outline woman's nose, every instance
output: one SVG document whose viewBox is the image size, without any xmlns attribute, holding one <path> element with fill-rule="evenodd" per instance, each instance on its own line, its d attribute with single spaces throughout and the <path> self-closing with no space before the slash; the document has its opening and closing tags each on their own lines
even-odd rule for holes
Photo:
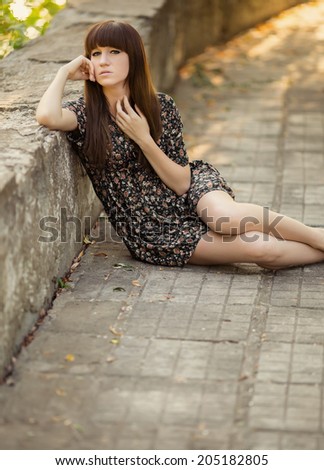
<svg viewBox="0 0 324 470">
<path fill-rule="evenodd" d="M 100 65 L 105 65 L 110 63 L 109 53 L 105 52 L 102 52 L 100 59 Z"/>
</svg>

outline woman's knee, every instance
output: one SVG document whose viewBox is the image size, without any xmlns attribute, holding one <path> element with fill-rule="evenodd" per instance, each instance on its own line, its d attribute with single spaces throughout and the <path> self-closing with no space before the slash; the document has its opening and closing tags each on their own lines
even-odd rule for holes
<svg viewBox="0 0 324 470">
<path fill-rule="evenodd" d="M 210 193 L 199 202 L 197 206 L 197 211 L 198 215 L 215 233 L 236 235 L 242 231 L 237 229 L 240 225 L 241 216 L 238 204 L 225 193 L 218 191 L 215 193 L 222 193 L 218 194 Z"/>
<path fill-rule="evenodd" d="M 252 215 L 246 215 L 246 211 L 241 204 L 228 197 L 223 198 L 221 194 L 214 196 L 214 201 L 210 200 L 208 205 L 202 204 L 198 204 L 197 208 L 197 212 L 200 218 L 208 225 L 210 229 L 219 234 L 230 235 L 234 236 L 237 235 L 254 230 L 255 231 L 260 224 L 260 220 L 256 217 Z M 216 204 L 216 201 L 221 203 Z"/>
</svg>

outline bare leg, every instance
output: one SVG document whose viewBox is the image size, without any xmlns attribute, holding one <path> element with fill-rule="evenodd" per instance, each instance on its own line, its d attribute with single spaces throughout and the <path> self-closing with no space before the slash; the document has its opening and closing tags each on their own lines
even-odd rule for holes
<svg viewBox="0 0 324 470">
<path fill-rule="evenodd" d="M 243 235 L 231 236 L 223 236 L 212 231 L 208 231 L 199 242 L 194 253 L 189 261 L 190 264 L 209 265 L 240 263 L 255 263 L 262 267 L 270 269 L 278 269 L 301 265 L 310 264 L 324 261 L 324 252 L 313 248 L 309 245 L 293 241 L 281 240 L 269 235 L 259 232 L 250 232 L 248 237 Z"/>
<path fill-rule="evenodd" d="M 245 233 L 252 231 L 257 231 L 273 235 L 275 238 L 280 239 L 294 241 L 306 244 L 318 250 L 324 251 L 324 230 L 307 226 L 296 220 L 265 208 L 254 204 L 244 203 L 236 203 L 225 191 L 213 191 L 204 195 L 199 201 L 197 205 L 197 212 L 201 219 L 208 225 L 210 229 L 217 233 L 231 235 L 235 235 Z"/>
</svg>

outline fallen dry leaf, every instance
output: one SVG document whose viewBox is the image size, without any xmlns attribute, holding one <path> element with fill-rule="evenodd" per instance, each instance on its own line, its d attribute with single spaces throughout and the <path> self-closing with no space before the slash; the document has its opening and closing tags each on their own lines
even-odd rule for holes
<svg viewBox="0 0 324 470">
<path fill-rule="evenodd" d="M 174 299 L 174 296 L 170 294 L 165 294 L 165 296 L 166 300 L 170 300 Z"/>
<path fill-rule="evenodd" d="M 123 312 L 127 312 L 132 310 L 133 307 L 131 305 L 128 305 L 121 307 L 121 311 Z"/>
<path fill-rule="evenodd" d="M 32 424 L 36 424 L 38 423 L 36 419 L 33 417 L 29 417 L 28 419 L 28 423 L 34 425 Z"/>
<path fill-rule="evenodd" d="M 65 361 L 70 362 L 74 362 L 75 360 L 75 356 L 72 354 L 67 354 L 65 357 Z"/>
<path fill-rule="evenodd" d="M 6 378 L 5 381 L 6 385 L 10 386 L 14 386 L 15 384 L 15 382 L 13 378 L 11 377 L 13 376 L 10 376 Z"/>
<path fill-rule="evenodd" d="M 72 270 L 74 270 L 79 266 L 80 262 L 76 262 L 72 264 L 71 269 Z"/>
<path fill-rule="evenodd" d="M 115 361 L 116 359 L 116 357 L 112 356 L 108 356 L 106 360 L 107 363 L 111 363 Z"/>
<path fill-rule="evenodd" d="M 61 389 L 56 389 L 56 392 L 55 390 L 56 395 L 61 396 L 66 396 L 67 394 L 65 390 Z"/>
<path fill-rule="evenodd" d="M 247 380 L 249 377 L 248 375 L 241 375 L 238 380 L 241 381 Z"/>
<path fill-rule="evenodd" d="M 137 280 L 133 280 L 132 283 L 133 286 L 140 287 L 142 286 L 138 279 Z"/>
<path fill-rule="evenodd" d="M 52 421 L 57 423 L 62 421 L 64 418 L 64 417 L 59 415 L 57 416 L 53 416 L 51 417 Z"/>
<path fill-rule="evenodd" d="M 108 253 L 104 252 L 97 252 L 99 253 L 94 253 L 91 255 L 98 257 L 108 257 Z"/>
<path fill-rule="evenodd" d="M 94 243 L 89 239 L 89 238 L 86 234 L 83 239 L 83 243 L 87 245 L 90 244 Z"/>
<path fill-rule="evenodd" d="M 113 268 L 117 269 L 121 269 L 122 268 L 128 271 L 133 271 L 134 269 L 135 268 L 131 265 L 123 263 L 115 263 L 113 266 Z"/>
<path fill-rule="evenodd" d="M 115 345 L 119 344 L 120 341 L 118 340 L 120 339 L 114 338 L 112 339 L 111 339 L 110 343 L 115 344 Z"/>
<path fill-rule="evenodd" d="M 118 336 L 122 336 L 123 334 L 123 333 L 117 330 L 112 326 L 110 326 L 109 329 L 109 331 L 113 333 L 114 335 Z"/>
</svg>

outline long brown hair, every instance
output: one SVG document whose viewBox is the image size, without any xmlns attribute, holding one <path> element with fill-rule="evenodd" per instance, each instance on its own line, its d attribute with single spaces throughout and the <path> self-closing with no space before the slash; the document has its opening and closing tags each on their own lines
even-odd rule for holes
<svg viewBox="0 0 324 470">
<path fill-rule="evenodd" d="M 85 43 L 85 56 L 90 59 L 92 50 L 98 47 L 112 47 L 126 52 L 129 57 L 129 73 L 127 79 L 130 92 L 130 101 L 132 105 L 136 104 L 146 117 L 150 128 L 150 132 L 155 142 L 160 138 L 162 128 L 159 101 L 154 88 L 142 39 L 137 31 L 127 23 L 110 20 L 93 25 L 86 36 Z M 111 150 L 111 140 L 108 125 L 111 120 L 109 105 L 100 84 L 87 80 L 85 84 L 85 96 L 87 112 L 87 128 L 85 143 L 85 153 L 90 163 L 99 167 L 103 167 Z M 139 160 L 146 166 L 150 166 L 139 147 L 136 146 Z"/>
</svg>

